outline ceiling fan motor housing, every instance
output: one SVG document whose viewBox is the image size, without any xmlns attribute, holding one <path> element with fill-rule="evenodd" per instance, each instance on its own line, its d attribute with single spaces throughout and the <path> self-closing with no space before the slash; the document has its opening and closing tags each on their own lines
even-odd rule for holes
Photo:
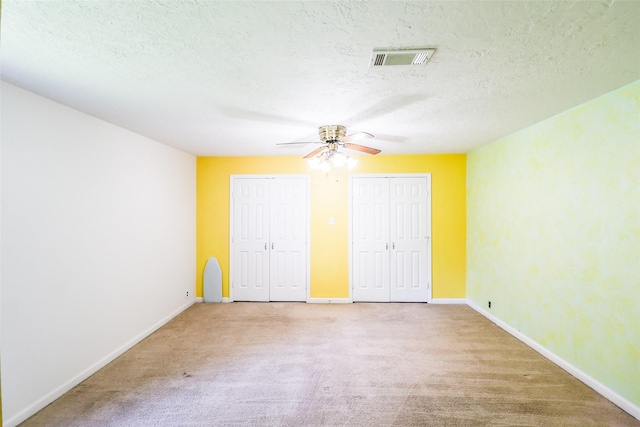
<svg viewBox="0 0 640 427">
<path fill-rule="evenodd" d="M 327 125 L 319 127 L 319 136 L 321 141 L 326 142 L 331 141 L 335 141 L 342 137 L 346 136 L 346 127 L 341 125 Z"/>
</svg>

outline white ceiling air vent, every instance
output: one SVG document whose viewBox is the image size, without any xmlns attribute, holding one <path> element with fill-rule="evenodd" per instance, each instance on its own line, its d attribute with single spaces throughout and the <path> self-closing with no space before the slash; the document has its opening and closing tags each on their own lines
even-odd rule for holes
<svg viewBox="0 0 640 427">
<path fill-rule="evenodd" d="M 421 48 L 419 49 L 374 49 L 371 56 L 370 67 L 376 67 L 396 65 L 422 65 L 427 63 L 432 56 L 436 49 L 434 48 Z"/>
</svg>

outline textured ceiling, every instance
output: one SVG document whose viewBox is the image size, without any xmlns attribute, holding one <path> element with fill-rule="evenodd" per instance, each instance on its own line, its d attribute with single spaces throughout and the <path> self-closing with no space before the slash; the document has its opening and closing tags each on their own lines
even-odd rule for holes
<svg viewBox="0 0 640 427">
<path fill-rule="evenodd" d="M 277 142 L 316 141 L 318 125 L 344 124 L 350 132 L 367 131 L 377 136 L 365 144 L 382 149 L 384 154 L 417 153 L 464 153 L 640 78 L 640 1 L 614 1 L 542 2 L 534 1 L 336 2 L 108 1 L 2 1 L 1 66 L 2 79 L 66 105 L 196 155 L 303 155 L 315 146 L 275 146 Z M 437 47 L 428 65 L 368 68 L 372 48 L 396 48 Z"/>
</svg>

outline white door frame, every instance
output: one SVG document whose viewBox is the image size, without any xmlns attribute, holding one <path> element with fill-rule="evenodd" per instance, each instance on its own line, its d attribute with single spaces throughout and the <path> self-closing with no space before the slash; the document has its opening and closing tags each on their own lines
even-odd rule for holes
<svg viewBox="0 0 640 427">
<path fill-rule="evenodd" d="M 384 173 L 380 174 L 349 174 L 348 195 L 349 204 L 348 209 L 348 241 L 349 273 L 349 290 L 348 298 L 350 302 L 353 302 L 353 256 L 352 252 L 353 244 L 352 238 L 353 228 L 352 219 L 353 221 L 353 178 L 391 178 L 422 177 L 427 179 L 427 210 L 429 213 L 429 221 L 427 221 L 428 236 L 429 236 L 427 243 L 429 268 L 429 289 L 427 299 L 427 303 L 432 303 L 433 287 L 433 274 L 432 245 L 432 212 L 431 173 Z"/>
<path fill-rule="evenodd" d="M 229 289 L 229 302 L 234 302 L 232 280 L 231 273 L 235 264 L 233 248 L 233 220 L 234 216 L 233 207 L 234 206 L 233 199 L 234 184 L 236 179 L 261 179 L 292 178 L 304 179 L 306 183 L 306 192 L 307 218 L 305 230 L 306 234 L 306 289 L 306 298 L 308 303 L 310 296 L 310 220 L 311 216 L 310 205 L 310 176 L 306 174 L 230 174 L 229 209 L 229 270 L 228 268 L 229 279 L 228 283 Z"/>
</svg>

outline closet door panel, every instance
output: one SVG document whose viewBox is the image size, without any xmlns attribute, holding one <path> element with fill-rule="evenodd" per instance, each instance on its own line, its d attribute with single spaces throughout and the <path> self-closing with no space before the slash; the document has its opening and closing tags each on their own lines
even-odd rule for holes
<svg viewBox="0 0 640 427">
<path fill-rule="evenodd" d="M 408 177 L 406 178 L 391 178 L 390 183 L 390 233 L 389 237 L 391 244 L 390 281 L 390 300 L 406 302 L 428 302 L 430 276 L 428 254 L 428 223 L 429 217 L 427 200 L 428 196 L 427 179 L 420 177 Z"/>
<path fill-rule="evenodd" d="M 307 294 L 307 224 L 308 220 L 307 205 L 307 181 L 302 178 L 277 178 L 271 180 L 271 217 L 270 224 L 271 228 L 270 265 L 270 301 L 305 301 Z"/>
<path fill-rule="evenodd" d="M 234 260 L 231 276 L 231 283 L 233 287 L 233 299 L 240 301 L 269 301 L 269 195 L 270 191 L 268 180 L 260 179 L 242 179 L 234 181 L 232 198 L 234 217 L 232 234 L 233 238 Z"/>
<path fill-rule="evenodd" d="M 389 302 L 389 244 L 388 240 L 389 230 L 389 189 L 388 180 L 376 178 L 354 178 L 352 182 L 352 275 L 353 293 L 352 297 L 354 301 Z"/>
</svg>

